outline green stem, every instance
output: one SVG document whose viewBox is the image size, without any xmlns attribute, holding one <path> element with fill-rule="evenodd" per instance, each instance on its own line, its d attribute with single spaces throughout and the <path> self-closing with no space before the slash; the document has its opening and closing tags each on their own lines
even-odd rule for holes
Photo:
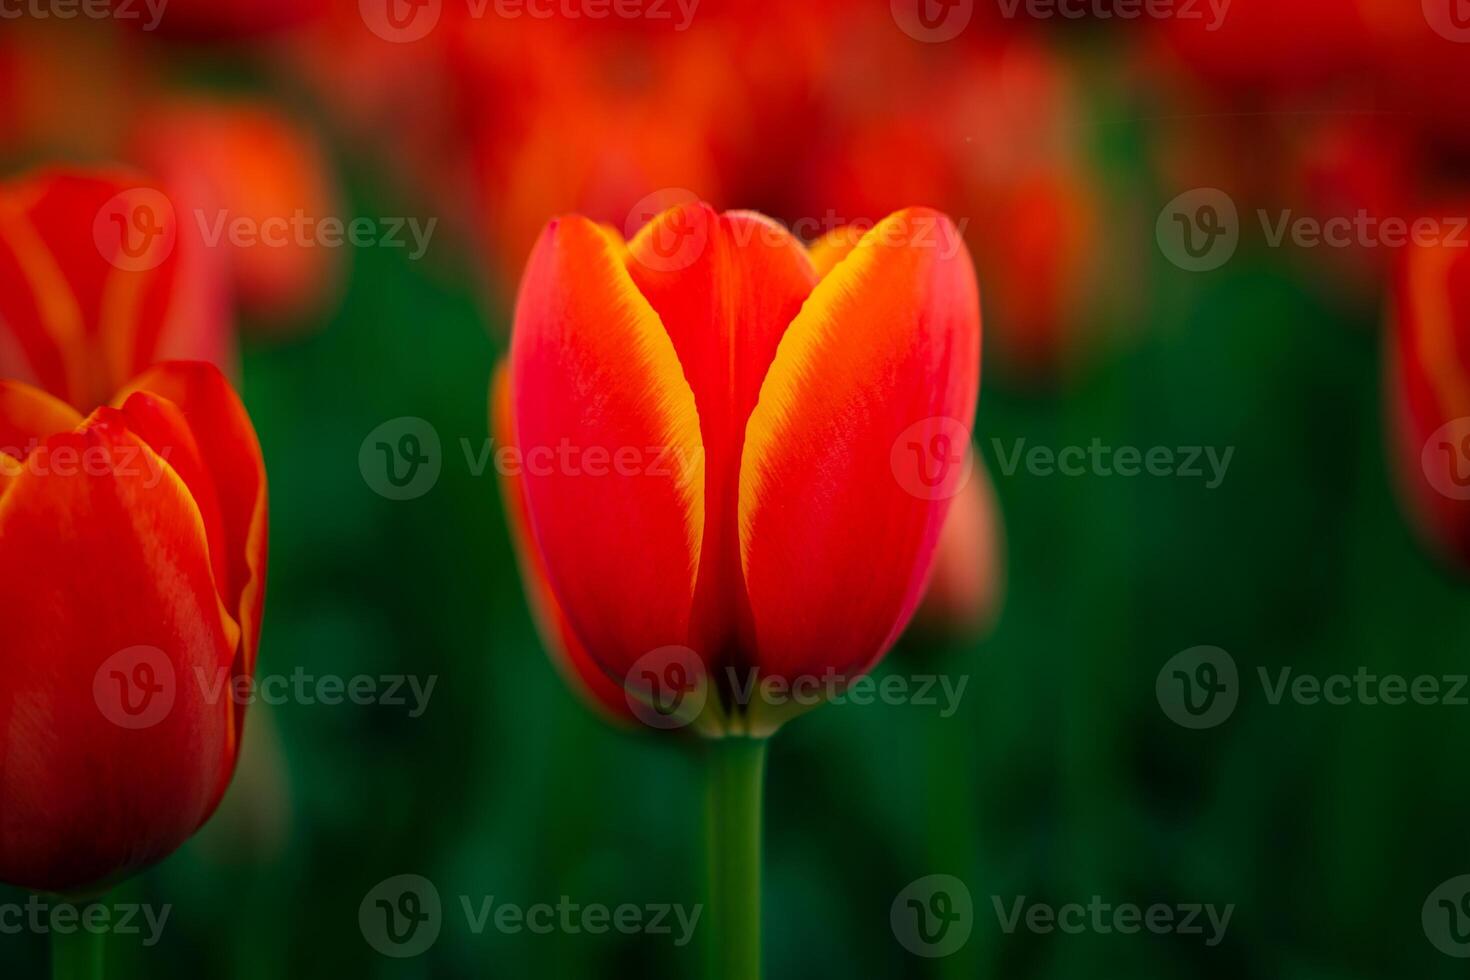
<svg viewBox="0 0 1470 980">
<path fill-rule="evenodd" d="M 104 945 L 104 933 L 85 928 L 86 912 L 91 903 L 81 903 L 76 906 L 78 914 L 74 929 L 64 932 L 52 927 L 50 933 L 52 969 L 52 980 L 99 980 L 103 977 Z"/>
<path fill-rule="evenodd" d="M 708 922 L 713 938 L 709 946 L 709 980 L 760 980 L 762 789 L 766 743 L 764 739 L 729 737 L 710 742 L 707 769 Z"/>
</svg>

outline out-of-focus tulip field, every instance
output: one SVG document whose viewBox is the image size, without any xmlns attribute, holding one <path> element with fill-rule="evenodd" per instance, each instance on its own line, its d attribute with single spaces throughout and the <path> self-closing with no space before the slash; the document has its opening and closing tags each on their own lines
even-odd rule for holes
<svg viewBox="0 0 1470 980">
<path fill-rule="evenodd" d="M 1462 976 L 1470 947 L 1470 34 L 1464 0 L 0 0 L 0 977 L 781 978 L 1430 980 Z"/>
</svg>

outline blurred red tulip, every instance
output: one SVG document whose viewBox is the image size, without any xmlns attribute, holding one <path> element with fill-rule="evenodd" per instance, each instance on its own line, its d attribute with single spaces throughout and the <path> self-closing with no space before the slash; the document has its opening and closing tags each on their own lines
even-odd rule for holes
<svg viewBox="0 0 1470 980">
<path fill-rule="evenodd" d="M 576 215 L 551 223 L 531 254 L 518 299 L 510 364 L 515 443 L 521 453 L 528 539 L 572 634 L 598 666 L 639 699 L 715 735 L 768 735 L 798 706 L 769 704 L 738 689 L 752 673 L 763 683 L 828 676 L 849 680 L 872 667 L 906 624 L 919 600 L 946 511 L 963 469 L 978 385 L 980 332 L 977 290 L 970 258 L 953 223 L 935 211 L 911 208 L 885 218 L 821 277 L 804 247 L 777 223 L 750 212 L 717 213 L 704 204 L 687 204 L 661 213 L 626 244 L 617 232 Z"/>
<path fill-rule="evenodd" d="M 123 172 L 50 170 L 0 185 L 0 376 L 34 383 L 84 412 L 106 401 L 121 385 L 154 362 L 173 358 L 207 360 L 224 366 L 233 362 L 233 349 L 225 290 L 212 256 L 193 236 L 181 234 L 180 215 L 167 195 L 141 178 Z"/>
<path fill-rule="evenodd" d="M 1385 382 L 1393 467 L 1404 503 L 1417 530 L 1432 551 L 1470 568 L 1470 249 L 1462 244 L 1417 245 L 1406 250 L 1391 305 L 1388 374 Z"/>
<path fill-rule="evenodd" d="M 177 203 L 187 231 L 226 257 L 239 304 L 265 332 L 279 331 L 320 310 L 341 279 L 342 249 L 324 245 L 314 236 L 322 221 L 342 214 L 323 149 L 312 134 L 268 103 L 190 99 L 159 103 L 144 110 L 130 137 L 130 157 L 164 181 Z M 251 231 L 247 237 L 234 236 L 230 229 L 237 223 Z"/>
<path fill-rule="evenodd" d="M 0 647 L 0 727 L 7 735 L 0 769 L 0 881 L 40 890 L 74 894 L 116 881 L 170 854 L 210 816 L 231 778 L 242 729 L 244 712 L 229 695 L 231 684 L 253 672 L 264 591 L 267 511 L 263 464 L 253 428 L 239 400 L 216 368 L 203 363 L 170 362 L 150 369 L 86 418 L 62 401 L 25 384 L 0 380 L 0 533 L 6 559 L 0 567 L 0 617 L 6 624 L 6 643 Z"/>
<path fill-rule="evenodd" d="M 977 461 L 971 479 L 954 499 L 940 535 L 932 578 L 915 618 L 915 626 L 929 634 L 963 638 L 975 637 L 990 631 L 999 613 L 1004 594 L 1004 527 L 995 490 L 985 466 Z"/>
</svg>

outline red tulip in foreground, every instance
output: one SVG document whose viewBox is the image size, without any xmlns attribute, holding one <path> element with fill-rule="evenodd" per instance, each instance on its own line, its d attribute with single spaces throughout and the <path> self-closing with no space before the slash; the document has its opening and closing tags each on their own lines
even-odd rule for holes
<svg viewBox="0 0 1470 980">
<path fill-rule="evenodd" d="M 89 896 L 172 853 L 212 814 L 232 776 L 242 731 L 243 711 L 229 695 L 232 683 L 253 671 L 264 591 L 267 510 L 264 469 L 253 428 L 239 400 L 215 366 L 171 361 L 147 370 L 87 417 L 36 387 L 0 380 L 0 621 L 6 625 L 0 652 L 0 881 L 39 890 Z"/>
<path fill-rule="evenodd" d="M 1409 247 L 1400 266 L 1391 311 L 1391 330 L 1386 391 L 1396 473 L 1402 497 L 1417 531 L 1432 551 L 1462 567 L 1470 567 L 1470 251 L 1444 242 Z"/>
<path fill-rule="evenodd" d="M 719 739 L 710 748 L 711 909 L 716 973 L 752 977 L 759 971 L 759 799 L 764 737 L 812 702 L 794 691 L 835 691 L 872 667 L 904 628 L 921 597 L 950 499 L 968 477 L 969 434 L 977 397 L 980 344 L 978 297 L 970 257 L 951 221 L 919 207 L 895 213 L 860 236 L 810 252 L 779 225 L 759 215 L 690 204 L 661 213 L 627 243 L 611 229 L 574 216 L 551 223 L 533 250 L 519 293 L 504 406 L 517 467 L 511 510 L 523 509 L 525 560 L 541 619 L 563 640 L 568 662 L 622 688 L 634 713 L 656 727 L 685 727 Z"/>
</svg>

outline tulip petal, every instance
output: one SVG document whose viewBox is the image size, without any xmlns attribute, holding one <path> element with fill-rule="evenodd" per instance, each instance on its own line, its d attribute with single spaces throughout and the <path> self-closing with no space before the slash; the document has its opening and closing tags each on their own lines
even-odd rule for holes
<svg viewBox="0 0 1470 980">
<path fill-rule="evenodd" d="M 66 892 L 125 875 L 167 855 L 211 814 L 227 783 L 237 749 L 226 688 L 211 687 L 227 680 L 240 633 L 215 593 L 203 523 L 188 489 L 168 465 L 123 425 L 119 413 L 102 410 L 77 431 L 52 436 L 0 498 L 0 619 L 7 627 L 0 655 L 0 880 L 40 889 Z"/>
<path fill-rule="evenodd" d="M 0 450 L 20 461 L 48 437 L 56 433 L 71 431 L 82 423 L 83 417 L 69 405 L 39 388 L 14 381 L 0 380 Z"/>
<path fill-rule="evenodd" d="M 848 677 L 869 668 L 895 639 L 918 602 L 949 500 L 923 497 L 895 469 L 892 450 L 908 429 L 941 418 L 967 436 L 973 417 L 978 386 L 980 331 L 977 289 L 969 256 L 952 222 L 929 209 L 908 209 L 881 221 L 819 284 L 783 338 L 748 424 L 740 482 L 740 546 L 764 672 L 792 676 L 831 668 Z"/>
<path fill-rule="evenodd" d="M 656 311 L 675 348 L 697 405 L 705 463 L 705 524 L 690 644 L 708 660 L 743 659 L 739 648 L 753 649 L 749 612 L 739 560 L 737 521 L 738 477 L 746 424 L 781 338 L 812 289 L 815 277 L 805 248 L 778 222 L 751 212 L 717 213 L 706 204 L 696 203 L 667 210 L 649 222 L 629 244 L 629 272 L 640 291 Z"/>
<path fill-rule="evenodd" d="M 550 586 L 544 563 L 530 538 L 522 475 L 518 466 L 498 466 L 503 501 L 511 537 L 532 615 L 552 661 L 567 684 L 611 721 L 631 720 L 632 716 L 624 688 L 612 679 L 586 650 L 570 625 Z M 491 433 L 496 443 L 513 455 L 517 453 L 508 363 L 503 362 L 498 365 L 493 377 L 491 395 Z"/>
<path fill-rule="evenodd" d="M 241 401 L 218 368 L 209 363 L 172 361 L 150 368 L 120 392 L 114 402 L 134 408 L 130 399 L 140 392 L 165 400 L 177 408 L 197 444 L 199 462 L 211 477 L 226 554 L 226 575 L 221 584 L 221 596 L 240 623 L 243 635 L 239 672 L 253 673 L 264 597 L 268 546 L 267 489 L 264 463 L 256 433 Z M 204 482 L 196 469 L 193 475 L 202 487 Z"/>
<path fill-rule="evenodd" d="M 517 395 L 516 434 L 525 464 L 525 493 L 530 527 L 543 555 L 552 588 L 584 646 L 617 677 L 648 650 L 685 641 L 704 528 L 704 469 L 696 401 L 657 313 L 635 287 L 626 267 L 626 248 L 613 232 L 574 215 L 549 225 L 532 254 L 518 296 L 510 380 Z"/>
</svg>

